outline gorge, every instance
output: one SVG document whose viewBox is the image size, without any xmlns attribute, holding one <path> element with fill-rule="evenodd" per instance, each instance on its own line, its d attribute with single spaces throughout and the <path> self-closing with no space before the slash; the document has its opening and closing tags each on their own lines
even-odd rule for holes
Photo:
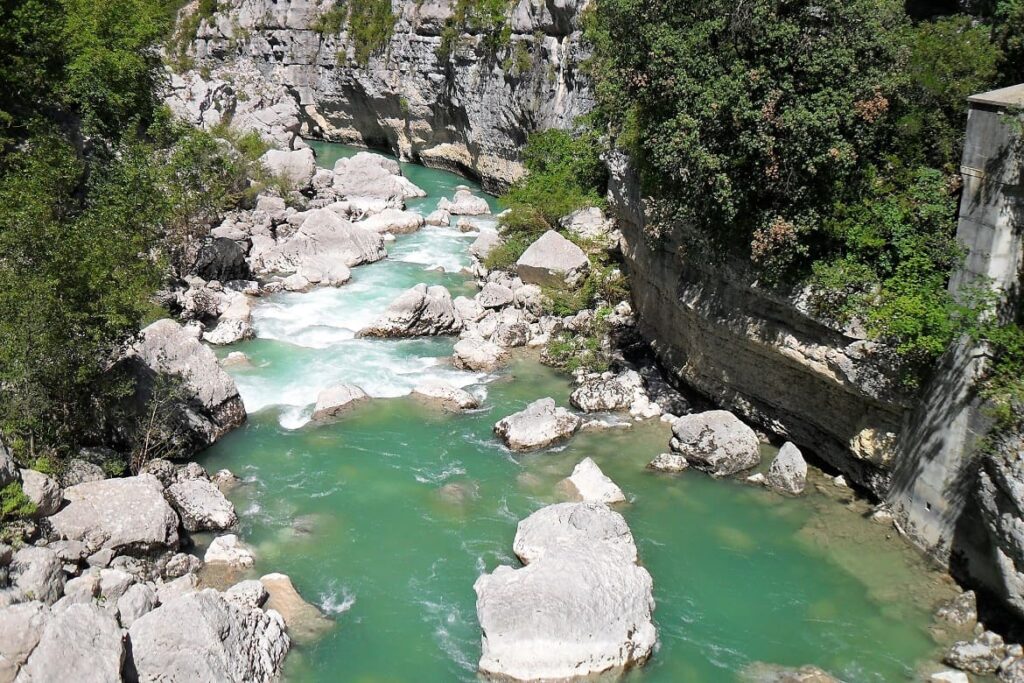
<svg viewBox="0 0 1024 683">
<path fill-rule="evenodd" d="M 198 0 L 181 8 L 159 54 L 158 107 L 141 136 L 173 180 L 155 184 L 186 217 L 168 219 L 153 243 L 124 248 L 162 272 L 141 286 L 148 307 L 108 351 L 99 380 L 127 370 L 128 384 L 87 400 L 100 416 L 64 451 L 35 440 L 39 425 L 11 417 L 35 404 L 19 395 L 1 424 L 0 680 L 58 680 L 86 664 L 97 680 L 564 680 L 591 675 L 630 681 L 1024 681 L 1024 490 L 1019 429 L 999 417 L 990 379 L 1015 342 L 998 342 L 985 320 L 959 328 L 919 385 L 907 379 L 908 358 L 863 315 L 829 316 L 816 302 L 818 280 L 774 281 L 756 255 L 798 239 L 780 217 L 740 250 L 713 253 L 700 224 L 674 212 L 651 177 L 673 188 L 666 160 L 635 145 L 645 130 L 609 120 L 609 86 L 595 3 L 584 0 Z M 994 284 L 992 319 L 1015 325 L 1021 264 L 1018 110 L 1024 89 L 1012 87 L 971 97 L 961 166 L 942 180 L 959 202 L 958 240 L 966 256 L 941 275 L 941 290 L 966 308 Z M 942 211 L 908 190 L 913 207 L 895 219 L 863 198 L 869 218 L 889 227 Z M 853 103 L 860 127 L 899 101 L 876 90 Z M 776 114 L 754 68 L 746 74 L 764 126 Z M 155 206 L 142 171 L 120 184 Z M 0 277 L 19 262 L 0 233 Z M 123 200 L 98 203 L 144 219 L 145 210 Z M 100 166 L 136 158 L 114 143 Z M 828 12 L 811 7 L 798 16 L 812 26 Z M 93 648 L 61 647 L 93 632 Z M 33 137 L 10 150 L 47 149 Z M 863 282 L 869 300 L 889 284 Z M 9 225 L 35 225 L 12 210 Z M 825 156 L 844 159 L 841 140 Z"/>
</svg>

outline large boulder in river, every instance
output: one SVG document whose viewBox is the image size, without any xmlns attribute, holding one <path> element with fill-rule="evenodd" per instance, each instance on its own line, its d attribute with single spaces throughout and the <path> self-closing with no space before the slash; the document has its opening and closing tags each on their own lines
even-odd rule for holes
<svg viewBox="0 0 1024 683">
<path fill-rule="evenodd" d="M 464 187 L 457 189 L 452 200 L 443 197 L 437 204 L 437 209 L 446 211 L 451 215 L 481 215 L 490 213 L 490 209 L 487 201 L 483 198 L 475 195 L 468 189 Z"/>
<path fill-rule="evenodd" d="M 233 505 L 213 483 L 206 479 L 196 479 L 179 481 L 171 485 L 166 492 L 167 497 L 180 516 L 183 527 L 188 531 L 218 531 L 228 529 L 236 525 L 238 521 Z"/>
<path fill-rule="evenodd" d="M 283 618 L 290 636 L 298 642 L 311 642 L 318 636 L 331 629 L 333 622 L 329 619 L 315 606 L 304 600 L 295 588 L 287 574 L 273 573 L 260 577 L 259 581 L 270 596 L 264 607 L 277 611 Z"/>
<path fill-rule="evenodd" d="M 350 199 L 369 198 L 385 200 L 389 206 L 400 208 L 404 205 L 404 199 L 412 197 L 424 197 L 426 193 L 401 174 L 400 166 L 397 161 L 369 152 L 360 152 L 352 157 L 340 159 L 335 163 L 333 188 L 337 195 Z"/>
<path fill-rule="evenodd" d="M 126 360 L 133 365 L 137 379 L 135 402 L 139 410 L 144 413 L 146 403 L 159 389 L 156 375 L 168 375 L 181 378 L 188 400 L 178 405 L 182 415 L 181 423 L 186 425 L 195 451 L 213 443 L 229 431 L 242 424 L 246 417 L 244 406 L 234 381 L 220 366 L 214 353 L 174 320 L 163 319 L 153 323 L 141 331 L 141 338 L 133 347 Z"/>
<path fill-rule="evenodd" d="M 482 633 L 482 653 L 478 668 L 486 675 L 517 680 L 568 679 L 629 668 L 646 662 L 656 644 L 656 630 L 651 617 L 654 607 L 651 575 L 637 563 L 637 549 L 624 517 L 599 503 L 564 503 L 543 508 L 519 523 L 513 549 L 525 567 L 498 566 L 493 573 L 480 576 L 474 586 L 477 596 L 477 613 Z"/>
<path fill-rule="evenodd" d="M 302 273 L 304 269 L 324 270 L 335 264 L 348 267 L 379 261 L 387 255 L 381 235 L 364 229 L 342 218 L 336 213 L 328 209 L 314 209 L 306 215 L 294 234 L 276 242 L 258 243 L 255 239 L 250 257 L 258 270 L 269 273 Z"/>
<path fill-rule="evenodd" d="M 316 170 L 315 153 L 309 148 L 294 150 L 268 150 L 260 159 L 262 165 L 271 173 L 283 179 L 290 184 L 292 189 L 302 189 L 310 186 Z"/>
<path fill-rule="evenodd" d="M 684 416 L 675 420 L 672 425 L 673 437 L 670 442 L 671 450 L 684 456 L 690 465 L 716 477 L 729 476 L 756 466 L 760 460 L 759 440 L 753 430 L 728 411 L 714 410 Z"/>
<path fill-rule="evenodd" d="M 275 611 L 264 612 L 258 608 L 243 609 L 229 602 L 217 590 L 208 589 L 171 600 L 134 621 L 129 630 L 133 662 L 139 681 L 182 681 L 264 682 L 274 680 L 279 676 L 282 663 L 290 645 L 281 616 Z"/>
<path fill-rule="evenodd" d="M 359 403 L 368 400 L 368 395 L 357 385 L 342 383 L 327 388 L 319 392 L 312 417 L 315 422 L 335 417 L 347 411 Z"/>
<path fill-rule="evenodd" d="M 462 327 L 462 321 L 454 307 L 450 293 L 445 287 L 439 285 L 429 286 L 421 283 L 406 291 L 390 304 L 385 312 L 369 326 L 359 332 L 359 336 L 382 337 L 404 337 L 452 334 L 459 332 Z"/>
<path fill-rule="evenodd" d="M 142 551 L 176 548 L 178 544 L 178 516 L 164 498 L 164 490 L 159 480 L 151 474 L 142 474 L 134 477 L 118 478 L 88 482 L 66 488 L 63 497 L 69 502 L 62 510 L 48 519 L 53 530 L 60 538 L 85 542 L 91 551 L 107 548 L 117 552 L 133 550 Z"/>
<path fill-rule="evenodd" d="M 556 287 L 577 284 L 589 270 L 589 259 L 581 248 L 555 231 L 549 230 L 532 244 L 522 255 L 516 263 L 516 272 L 524 283 Z"/>
<path fill-rule="evenodd" d="M 250 269 L 245 257 L 245 251 L 233 240 L 222 237 L 218 237 L 207 241 L 200 247 L 192 270 L 195 274 L 207 281 L 214 280 L 225 282 L 236 280 L 248 280 L 250 276 Z"/>
<path fill-rule="evenodd" d="M 83 683 L 104 683 L 120 681 L 125 652 L 122 631 L 112 611 L 93 603 L 73 604 L 62 610 L 55 610 L 47 622 L 37 645 L 19 673 L 17 681 L 27 683 L 48 683 L 56 681 L 79 681 Z"/>
<path fill-rule="evenodd" d="M 468 392 L 441 380 L 425 380 L 413 388 L 412 392 L 414 396 L 420 397 L 428 401 L 436 402 L 447 408 L 455 410 L 467 410 L 479 407 L 479 400 Z"/>
<path fill-rule="evenodd" d="M 453 347 L 453 363 L 457 368 L 483 372 L 488 372 L 496 369 L 506 361 L 508 357 L 506 350 L 493 342 L 473 337 L 459 340 Z"/>
<path fill-rule="evenodd" d="M 581 422 L 580 417 L 556 405 L 553 398 L 542 398 L 531 403 L 523 410 L 508 416 L 496 423 L 494 431 L 510 449 L 517 451 L 526 451 L 540 449 L 569 438 L 579 429 Z"/>
<path fill-rule="evenodd" d="M 778 491 L 794 495 L 802 493 L 806 485 L 808 467 L 799 449 L 792 442 L 786 442 L 780 450 L 771 464 L 766 477 L 767 486 Z"/>
<path fill-rule="evenodd" d="M 418 231 L 424 224 L 424 217 L 417 212 L 394 209 L 386 209 L 355 224 L 371 232 L 380 233 L 407 234 Z"/>
</svg>

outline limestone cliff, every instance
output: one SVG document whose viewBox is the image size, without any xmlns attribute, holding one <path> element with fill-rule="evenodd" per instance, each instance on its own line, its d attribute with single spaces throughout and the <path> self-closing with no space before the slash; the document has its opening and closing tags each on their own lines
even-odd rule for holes
<svg viewBox="0 0 1024 683">
<path fill-rule="evenodd" d="M 684 226 L 672 223 L 656 237 L 652 237 L 651 207 L 640 195 L 635 177 L 624 157 L 614 154 L 610 161 L 612 180 L 609 197 L 620 224 L 623 251 L 641 330 L 674 380 L 689 386 L 768 431 L 795 441 L 861 485 L 882 496 L 889 486 L 896 452 L 896 438 L 910 402 L 900 391 L 881 347 L 852 333 L 838 330 L 813 317 L 797 298 L 787 298 L 760 288 L 742 268 L 719 262 L 710 263 L 682 251 Z"/>
<path fill-rule="evenodd" d="M 554 127 L 566 128 L 591 108 L 592 96 L 579 68 L 585 55 L 579 20 L 587 0 L 522 0 L 510 2 L 504 20 L 505 33 L 497 46 L 483 34 L 452 22 L 459 0 L 391 0 L 395 21 L 390 41 L 362 66 L 355 57 L 355 42 L 344 25 L 339 34 L 318 30 L 318 19 L 332 4 L 305 0 L 229 0 L 220 2 L 212 17 L 202 20 L 186 52 L 193 68 L 173 76 L 168 100 L 177 111 L 197 123 L 210 125 L 231 116 L 247 127 L 270 131 L 285 144 L 294 144 L 294 134 L 390 149 L 399 157 L 480 177 L 487 188 L 500 188 L 522 174 L 519 154 L 529 132 Z M 460 32 L 446 55 L 442 32 L 453 27 Z"/>
</svg>

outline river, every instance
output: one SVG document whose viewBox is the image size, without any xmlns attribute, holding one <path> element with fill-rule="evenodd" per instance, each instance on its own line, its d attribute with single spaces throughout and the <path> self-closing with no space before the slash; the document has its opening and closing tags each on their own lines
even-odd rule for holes
<svg viewBox="0 0 1024 683">
<path fill-rule="evenodd" d="M 514 561 L 510 548 L 518 520 L 558 498 L 555 484 L 588 455 L 627 493 L 629 503 L 619 507 L 634 532 L 642 561 L 653 575 L 660 645 L 647 666 L 628 675 L 628 681 L 708 683 L 737 680 L 737 672 L 756 660 L 794 666 L 813 664 L 854 682 L 914 680 L 918 664 L 935 656 L 937 646 L 929 632 L 933 605 L 953 592 L 949 578 L 932 570 L 889 528 L 865 519 L 865 504 L 814 471 L 805 497 L 793 500 L 735 481 L 716 481 L 695 472 L 672 476 L 648 472 L 643 466 L 667 446 L 669 426 L 656 420 L 630 428 L 579 434 L 560 449 L 528 455 L 509 454 L 491 435 L 493 423 L 537 398 L 550 395 L 567 407 L 569 379 L 539 364 L 532 353 L 523 351 L 508 368 L 492 376 L 461 371 L 445 364 L 455 339 L 391 340 L 354 338 L 354 332 L 372 320 L 403 290 L 419 282 L 446 285 L 454 295 L 474 293 L 471 279 L 459 272 L 470 262 L 466 249 L 474 237 L 450 228 L 428 228 L 388 243 L 389 259 L 353 270 L 352 282 L 340 288 L 278 294 L 261 300 L 253 314 L 258 338 L 216 351 L 245 351 L 252 365 L 230 368 L 250 415 L 248 423 L 206 452 L 201 462 L 211 471 L 227 467 L 247 482 L 231 495 L 241 517 L 241 535 L 258 553 L 253 574 L 287 572 L 301 593 L 329 613 L 335 624 L 324 637 L 294 647 L 285 670 L 290 681 L 474 681 L 480 646 L 472 584 L 480 573 Z M 418 380 L 441 377 L 484 398 L 482 409 L 462 414 L 446 413 L 406 395 Z M 307 424 L 318 390 L 338 381 L 354 382 L 374 397 L 329 426 Z M 429 195 L 408 205 L 426 214 L 464 178 L 406 163 L 403 171 Z M 354 149 L 317 143 L 320 164 L 327 167 Z"/>
</svg>

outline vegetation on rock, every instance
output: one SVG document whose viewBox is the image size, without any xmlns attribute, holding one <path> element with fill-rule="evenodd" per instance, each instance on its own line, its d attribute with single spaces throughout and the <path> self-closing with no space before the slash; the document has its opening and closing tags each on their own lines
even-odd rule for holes
<svg viewBox="0 0 1024 683">
<path fill-rule="evenodd" d="M 337 0 L 334 4 L 319 16 L 312 25 L 313 29 L 324 35 L 336 35 L 347 28 L 349 38 L 354 48 L 355 61 L 362 66 L 366 66 L 372 56 L 378 55 L 385 50 L 392 36 L 397 18 L 393 13 L 390 0 Z M 345 59 L 345 53 L 339 50 L 338 57 L 339 63 Z"/>
</svg>

